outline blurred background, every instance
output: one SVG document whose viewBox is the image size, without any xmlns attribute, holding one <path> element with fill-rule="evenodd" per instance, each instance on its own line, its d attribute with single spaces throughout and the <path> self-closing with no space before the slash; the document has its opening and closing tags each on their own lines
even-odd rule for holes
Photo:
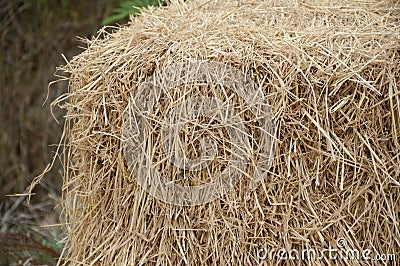
<svg viewBox="0 0 400 266">
<path fill-rule="evenodd" d="M 50 103 L 58 96 L 66 92 L 68 84 L 64 81 L 55 83 L 48 88 L 48 84 L 58 79 L 54 75 L 57 66 L 65 64 L 62 54 L 68 59 L 81 52 L 84 45 L 77 37 L 90 38 L 104 25 L 124 24 L 128 22 L 129 15 L 140 12 L 135 6 L 142 7 L 162 4 L 157 1 L 94 0 L 90 1 L 66 0 L 0 0 L 0 180 L 0 265 L 54 265 L 62 252 L 64 235 L 59 221 L 60 211 L 57 201 L 61 194 L 62 178 L 62 169 L 58 159 L 52 169 L 34 189 L 30 204 L 26 203 L 26 196 L 22 196 L 34 177 L 42 173 L 54 155 L 62 133 L 63 115 L 62 111 L 56 108 L 52 110 L 59 123 L 52 117 Z"/>
</svg>

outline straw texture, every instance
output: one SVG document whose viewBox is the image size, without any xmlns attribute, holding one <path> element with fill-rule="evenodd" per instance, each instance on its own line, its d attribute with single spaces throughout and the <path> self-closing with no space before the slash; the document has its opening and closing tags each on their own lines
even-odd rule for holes
<svg viewBox="0 0 400 266">
<path fill-rule="evenodd" d="M 72 265 L 252 265 L 257 263 L 274 264 L 279 258 L 260 258 L 260 248 L 296 250 L 333 248 L 370 249 L 376 254 L 400 254 L 399 202 L 400 192 L 400 2 L 350 1 L 187 1 L 173 2 L 167 7 L 150 9 L 125 26 L 117 28 L 110 33 L 102 29 L 96 38 L 87 41 L 87 48 L 62 68 L 69 75 L 69 91 L 55 102 L 67 111 L 65 127 L 63 205 L 68 241 L 65 261 Z M 219 62 L 239 70 L 252 79 L 263 92 L 274 122 L 275 147 L 271 166 L 258 187 L 251 193 L 248 188 L 253 167 L 252 163 L 235 186 L 219 199 L 195 206 L 176 206 L 159 200 L 146 192 L 137 184 L 124 156 L 123 141 L 124 114 L 131 98 L 137 96 L 138 87 L 155 73 L 177 63 L 191 62 L 199 60 Z M 148 151 L 153 151 L 152 160 L 159 172 L 164 173 L 169 179 L 184 185 L 195 185 L 207 183 L 226 167 L 226 159 L 234 144 L 224 141 L 228 133 L 220 123 L 211 123 L 209 117 L 184 127 L 181 143 L 188 143 L 185 151 L 191 159 L 197 157 L 202 143 L 194 137 L 195 133 L 216 139 L 217 156 L 207 169 L 184 179 L 184 172 L 168 162 L 157 137 L 160 130 L 157 119 L 164 120 L 174 102 L 201 95 L 219 97 L 225 102 L 229 100 L 245 121 L 246 134 L 253 142 L 252 149 L 260 149 L 258 126 L 242 99 L 228 87 L 195 84 L 190 86 L 175 88 L 173 96 L 158 103 L 152 116 L 155 122 L 148 125 L 154 141 Z M 339 260 L 335 262 L 326 258 L 288 261 L 288 265 L 327 265 L 332 262 L 341 265 L 373 265 L 377 261 Z M 136 154 L 139 161 L 143 154 Z"/>
</svg>

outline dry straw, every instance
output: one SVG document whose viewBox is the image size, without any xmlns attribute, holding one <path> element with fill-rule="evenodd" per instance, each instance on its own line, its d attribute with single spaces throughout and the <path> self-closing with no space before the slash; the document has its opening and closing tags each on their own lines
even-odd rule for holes
<svg viewBox="0 0 400 266">
<path fill-rule="evenodd" d="M 69 91 L 55 102 L 67 111 L 65 129 L 63 204 L 68 241 L 66 248 L 66 261 L 73 265 L 254 265 L 260 260 L 267 265 L 277 261 L 276 253 L 270 252 L 273 258 L 267 258 L 260 248 L 298 250 L 312 249 L 319 251 L 330 247 L 362 251 L 370 248 L 374 254 L 396 254 L 400 257 L 400 177 L 400 4 L 393 1 L 194 1 L 174 2 L 166 7 L 145 11 L 128 25 L 116 28 L 111 34 L 102 29 L 97 38 L 87 41 L 88 47 L 61 69 L 69 73 Z M 276 132 L 276 144 L 272 165 L 258 188 L 250 193 L 248 187 L 254 164 L 250 162 L 243 176 L 227 194 L 209 203 L 183 207 L 165 203 L 149 194 L 136 183 L 124 157 L 123 134 L 124 115 L 131 98 L 136 97 L 138 88 L 156 72 L 178 63 L 199 60 L 219 62 L 241 71 L 261 88 L 272 113 Z M 206 118 L 185 126 L 180 141 L 187 144 L 185 151 L 192 158 L 199 156 L 200 143 L 194 133 L 215 138 L 218 155 L 209 167 L 188 177 L 165 159 L 160 142 L 159 125 L 174 104 L 195 95 L 210 95 L 229 101 L 245 122 L 246 131 L 255 150 L 260 149 L 258 127 L 241 98 L 233 91 L 217 84 L 193 84 L 175 88 L 169 97 L 157 103 L 147 128 L 153 140 L 146 147 L 156 168 L 172 180 L 181 184 L 194 185 L 208 182 L 226 167 L 226 158 L 232 150 L 223 126 Z M 288 262 L 288 264 L 321 265 L 335 264 L 348 265 L 370 265 L 378 262 L 363 260 L 331 260 L 326 253 L 324 258 Z M 140 160 L 144 155 L 139 152 L 135 155 Z M 251 161 L 258 159 L 255 151 Z"/>
</svg>

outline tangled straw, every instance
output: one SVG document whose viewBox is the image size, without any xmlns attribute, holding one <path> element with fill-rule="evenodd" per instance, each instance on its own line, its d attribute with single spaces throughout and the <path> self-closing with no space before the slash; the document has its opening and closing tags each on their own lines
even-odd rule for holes
<svg viewBox="0 0 400 266">
<path fill-rule="evenodd" d="M 268 105 L 264 101 L 264 96 L 261 88 L 239 71 L 221 63 L 204 61 L 195 61 L 187 63 L 178 63 L 153 74 L 152 78 L 140 85 L 135 96 L 129 104 L 125 113 L 123 129 L 123 138 L 124 156 L 135 180 L 146 191 L 165 202 L 181 206 L 190 206 L 204 204 L 221 197 L 236 185 L 241 176 L 245 175 L 253 177 L 250 187 L 253 191 L 265 175 L 271 164 L 273 152 L 274 132 Z M 191 180 L 202 184 L 193 186 L 189 185 L 183 186 L 178 182 L 187 183 Z M 247 172 L 249 167 L 253 169 L 252 173 Z M 204 179 L 213 179 L 204 184 Z"/>
<path fill-rule="evenodd" d="M 265 246 L 277 249 L 321 249 L 335 245 L 344 238 L 348 248 L 360 250 L 371 249 L 374 254 L 400 254 L 399 212 L 400 182 L 400 81 L 399 3 L 392 1 L 264 1 L 193 1 L 177 1 L 166 7 L 145 11 L 128 25 L 114 29 L 112 33 L 101 30 L 98 37 L 87 41 L 88 47 L 61 69 L 69 73 L 69 92 L 55 102 L 67 111 L 65 127 L 63 206 L 68 239 L 66 261 L 71 264 L 132 265 L 255 265 L 260 259 L 256 251 Z M 273 117 L 276 133 L 276 144 L 271 168 L 261 178 L 261 185 L 250 193 L 249 186 L 259 150 L 264 147 L 260 140 L 261 128 L 244 99 L 231 88 L 215 84 L 189 84 L 177 86 L 158 100 L 146 114 L 146 127 L 140 127 L 137 132 L 146 132 L 146 150 L 138 149 L 129 160 L 124 152 L 124 118 L 131 100 L 147 93 L 137 91 L 152 75 L 176 64 L 201 61 L 219 62 L 239 71 L 252 80 L 262 92 Z M 173 143 L 164 150 L 162 122 L 171 114 L 170 121 L 178 122 L 183 112 L 173 108 L 192 97 L 213 97 L 232 107 L 243 122 L 248 157 L 244 173 L 231 190 L 214 201 L 196 206 L 177 206 L 168 204 L 147 193 L 135 180 L 140 176 L 130 169 L 130 162 L 144 162 L 144 151 L 154 167 L 165 179 L 183 186 L 197 186 L 211 182 L 227 168 L 236 143 L 230 142 L 228 128 L 208 114 L 194 121 L 189 116 L 175 133 L 165 140 Z M 194 162 L 201 157 L 206 167 L 188 177 L 184 162 Z M 305 265 L 327 265 L 328 257 L 298 262 Z M 337 260 L 337 264 L 356 265 L 364 262 Z M 178 151 L 186 156 L 174 161 L 169 160 Z M 268 264 L 276 262 L 277 257 L 262 261 Z"/>
</svg>

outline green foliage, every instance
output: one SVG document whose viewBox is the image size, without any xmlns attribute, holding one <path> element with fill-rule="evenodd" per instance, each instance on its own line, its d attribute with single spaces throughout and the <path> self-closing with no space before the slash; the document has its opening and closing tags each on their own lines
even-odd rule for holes
<svg viewBox="0 0 400 266">
<path fill-rule="evenodd" d="M 155 0 L 131 0 L 129 1 L 125 1 L 121 3 L 120 7 L 113 10 L 113 15 L 107 17 L 103 19 L 102 24 L 105 25 L 115 22 L 119 20 L 128 18 L 130 14 L 138 14 L 140 13 L 140 9 L 145 8 L 149 6 L 158 6 L 164 4 L 165 1 Z"/>
</svg>

